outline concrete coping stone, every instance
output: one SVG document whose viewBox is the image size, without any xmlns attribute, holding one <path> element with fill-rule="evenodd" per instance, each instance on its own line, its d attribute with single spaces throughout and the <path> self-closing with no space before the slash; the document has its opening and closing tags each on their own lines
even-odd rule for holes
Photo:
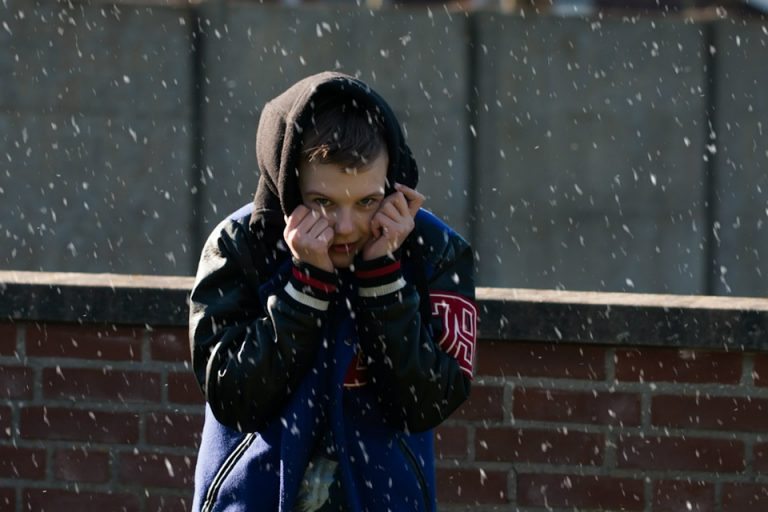
<svg viewBox="0 0 768 512">
<path fill-rule="evenodd" d="M 492 288 L 478 288 L 479 337 L 486 340 L 666 347 L 768 352 L 768 299 L 758 298 L 672 295 Z M 193 277 L 137 275 L 0 271 L 0 321 L 15 321 L 144 325 L 150 328 L 167 326 L 184 327 L 187 323 L 189 293 L 194 281 Z"/>
</svg>

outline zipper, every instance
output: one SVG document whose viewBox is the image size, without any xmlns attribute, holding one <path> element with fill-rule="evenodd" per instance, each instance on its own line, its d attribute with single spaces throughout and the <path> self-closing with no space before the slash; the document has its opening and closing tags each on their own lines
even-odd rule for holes
<svg viewBox="0 0 768 512">
<path fill-rule="evenodd" d="M 215 475 L 210 486 L 205 494 L 205 500 L 200 512 L 211 512 L 221 487 L 224 482 L 236 464 L 242 457 L 246 451 L 257 437 L 257 433 L 249 433 L 244 437 L 225 460 Z"/>
<path fill-rule="evenodd" d="M 408 461 L 416 475 L 420 489 L 421 489 L 423 498 L 424 509 L 427 510 L 430 502 L 427 489 L 426 481 L 422 470 L 420 464 L 419 464 L 415 455 L 411 449 L 401 437 L 398 437 L 398 442 L 402 452 Z"/>
</svg>

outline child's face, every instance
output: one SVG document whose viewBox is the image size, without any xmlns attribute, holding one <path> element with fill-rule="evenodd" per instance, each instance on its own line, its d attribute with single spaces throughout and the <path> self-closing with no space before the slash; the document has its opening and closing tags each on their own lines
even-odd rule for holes
<svg viewBox="0 0 768 512">
<path fill-rule="evenodd" d="M 355 256 L 372 236 L 371 221 L 384 197 L 389 155 L 383 150 L 376 158 L 368 163 L 364 168 L 346 169 L 336 164 L 305 162 L 299 168 L 299 182 L 303 204 L 326 218 L 334 231 L 334 238 L 329 250 L 329 256 L 335 268 L 345 268 L 351 265 Z"/>
</svg>

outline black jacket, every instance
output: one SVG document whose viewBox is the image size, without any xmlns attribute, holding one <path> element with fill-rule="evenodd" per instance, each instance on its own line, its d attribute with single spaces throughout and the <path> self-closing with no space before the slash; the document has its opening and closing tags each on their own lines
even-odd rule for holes
<svg viewBox="0 0 768 512">
<path fill-rule="evenodd" d="M 222 424 L 241 431 L 255 431 L 277 414 L 287 397 L 310 368 L 327 319 L 292 299 L 280 286 L 290 281 L 290 255 L 281 239 L 274 232 L 268 237 L 250 211 L 239 217 L 228 219 L 218 226 L 205 245 L 191 299 L 190 326 L 194 370 L 213 412 Z M 408 286 L 390 297 L 359 299 L 353 304 L 362 353 L 366 355 L 370 384 L 378 388 L 382 404 L 403 429 L 421 431 L 437 426 L 468 397 L 470 386 L 471 345 L 474 341 L 474 292 L 472 251 L 467 243 L 457 235 L 435 223 L 430 213 L 422 212 L 417 218 L 416 227 L 406 243 L 402 255 Z M 453 311 L 443 311 L 438 303 L 453 295 L 468 302 L 464 307 L 452 302 Z M 440 342 L 447 335 L 459 338 L 451 356 L 439 348 Z M 277 294 L 267 297 L 260 296 L 260 287 L 268 280 L 276 282 Z M 467 359 L 464 372 L 458 359 L 461 354 Z"/>
</svg>

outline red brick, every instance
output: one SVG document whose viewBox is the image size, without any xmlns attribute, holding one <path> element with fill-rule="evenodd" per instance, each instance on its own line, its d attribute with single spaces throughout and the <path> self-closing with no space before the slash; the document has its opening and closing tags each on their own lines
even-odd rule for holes
<svg viewBox="0 0 768 512">
<path fill-rule="evenodd" d="M 435 455 L 437 459 L 466 459 L 468 452 L 468 433 L 466 428 L 461 426 L 449 426 L 441 425 L 435 429 Z"/>
<path fill-rule="evenodd" d="M 148 443 L 156 445 L 197 448 L 199 445 L 202 429 L 204 416 L 200 414 L 184 414 L 157 412 L 148 414 L 146 418 L 146 438 Z"/>
<path fill-rule="evenodd" d="M 569 432 L 565 433 L 553 430 L 525 429 L 507 428 L 478 428 L 475 437 L 475 454 L 478 461 L 543 463 L 544 464 L 601 465 L 603 460 L 604 438 L 602 434 L 594 433 Z"/>
<path fill-rule="evenodd" d="M 149 487 L 174 488 L 182 488 L 186 489 L 192 486 L 194 478 L 194 462 L 191 458 L 172 454 L 145 454 L 123 453 L 119 459 L 119 478 L 122 484 L 134 484 Z"/>
<path fill-rule="evenodd" d="M 482 505 L 487 504 L 509 504 L 509 497 L 507 479 L 507 472 L 494 470 L 466 469 L 456 469 L 438 468 L 436 472 L 437 490 L 437 499 L 439 503 L 466 504 Z"/>
<path fill-rule="evenodd" d="M 621 381 L 652 381 L 731 384 L 739 384 L 742 373 L 742 355 L 738 353 L 714 352 L 687 350 L 642 348 L 644 349 L 622 349 L 616 351 L 616 378 Z"/>
<path fill-rule="evenodd" d="M 5 356 L 13 356 L 16 352 L 17 345 L 16 342 L 16 325 L 11 323 L 0 323 L 0 355 Z"/>
<path fill-rule="evenodd" d="M 473 385 L 469 399 L 451 416 L 454 419 L 476 420 L 499 421 L 504 418 L 503 387 L 499 386 L 495 386 Z"/>
<path fill-rule="evenodd" d="M 643 480 L 603 476 L 540 474 L 528 474 L 522 473 L 517 476 L 517 505 L 533 507 L 560 508 L 641 511 L 645 508 Z"/>
<path fill-rule="evenodd" d="M 50 399 L 63 398 L 77 400 L 86 399 L 120 403 L 141 401 L 150 402 L 159 402 L 161 398 L 160 376 L 158 373 L 84 368 L 43 368 L 43 385 L 44 397 Z"/>
<path fill-rule="evenodd" d="M 109 481 L 110 477 L 110 458 L 108 453 L 74 448 L 73 449 L 59 450 L 55 452 L 53 457 L 54 473 L 56 479 L 66 481 L 86 483 L 104 483 Z"/>
<path fill-rule="evenodd" d="M 605 349 L 597 346 L 560 345 L 552 344 L 537 344 L 499 341 L 484 342 L 478 350 L 477 375 L 516 377 L 541 377 L 601 380 L 605 378 Z"/>
<path fill-rule="evenodd" d="M 715 485 L 711 482 L 665 480 L 654 482 L 653 487 L 653 512 L 715 512 L 716 508 Z"/>
<path fill-rule="evenodd" d="M 724 483 L 722 491 L 722 512 L 742 512 L 761 511 L 768 510 L 768 484 L 750 483 Z"/>
<path fill-rule="evenodd" d="M 202 405 L 205 402 L 203 394 L 199 386 L 196 378 L 192 371 L 187 372 L 172 372 L 168 374 L 168 400 L 174 403 Z"/>
<path fill-rule="evenodd" d="M 147 499 L 147 511 L 156 512 L 188 512 L 191 508 L 192 505 L 191 498 L 187 498 L 178 496 L 150 495 Z"/>
<path fill-rule="evenodd" d="M 158 329 L 150 333 L 150 355 L 153 360 L 173 362 L 178 362 L 191 361 L 189 335 L 187 329 Z"/>
<path fill-rule="evenodd" d="M 633 425 L 639 425 L 641 420 L 641 403 L 639 395 L 630 393 L 569 391 L 560 389 L 551 390 L 536 388 L 524 388 L 520 387 L 515 389 L 513 401 L 513 415 L 515 419 L 559 422 L 598 424 Z"/>
<path fill-rule="evenodd" d="M 26 347 L 27 355 L 34 357 L 58 357 L 92 359 L 103 361 L 114 360 L 142 361 L 141 345 L 141 331 L 128 327 L 119 327 L 115 329 L 108 327 L 89 325 L 57 324 L 45 324 L 41 326 L 31 326 L 27 329 L 26 338 Z"/>
<path fill-rule="evenodd" d="M 45 450 L 25 448 L 14 446 L 0 446 L 0 478 L 22 479 L 35 480 L 44 479 L 46 471 L 46 455 Z"/>
<path fill-rule="evenodd" d="M 718 439 L 659 437 L 621 436 L 618 445 L 617 452 L 618 466 L 622 468 L 644 469 L 649 470 L 682 470 L 732 472 L 742 471 L 745 467 L 743 442 L 734 440 Z"/>
<path fill-rule="evenodd" d="M 754 365 L 753 370 L 754 382 L 756 386 L 764 387 L 768 387 L 768 354 L 756 354 L 754 357 Z"/>
<path fill-rule="evenodd" d="M 11 407 L 4 406 L 0 406 L 0 439 L 6 439 L 11 437 L 12 433 L 12 411 Z"/>
<path fill-rule="evenodd" d="M 753 451 L 753 467 L 755 471 L 762 473 L 768 473 L 768 443 L 764 442 L 765 443 L 755 443 Z"/>
<path fill-rule="evenodd" d="M 17 366 L 0 366 L 0 397 L 15 400 L 28 400 L 33 398 L 34 372 L 29 368 Z"/>
<path fill-rule="evenodd" d="M 765 432 L 768 428 L 768 400 L 764 399 L 737 397 L 716 397 L 661 395 L 652 397 L 651 415 L 653 425 L 686 428 L 736 431 Z"/>
<path fill-rule="evenodd" d="M 112 494 L 81 491 L 68 491 L 52 489 L 25 489 L 23 493 L 23 501 L 22 510 L 38 512 L 59 512 L 63 510 L 79 511 L 92 510 L 123 512 L 138 512 L 140 508 L 140 499 L 138 494 L 128 494 L 124 493 Z"/>
<path fill-rule="evenodd" d="M 0 488 L 0 510 L 12 511 L 16 510 L 16 493 L 15 489 L 11 488 Z"/>
<path fill-rule="evenodd" d="M 131 413 L 121 413 L 62 408 L 28 407 L 21 410 L 20 429 L 22 438 L 29 439 L 38 439 L 132 444 L 137 442 L 139 437 L 139 419 L 137 414 Z"/>
</svg>

